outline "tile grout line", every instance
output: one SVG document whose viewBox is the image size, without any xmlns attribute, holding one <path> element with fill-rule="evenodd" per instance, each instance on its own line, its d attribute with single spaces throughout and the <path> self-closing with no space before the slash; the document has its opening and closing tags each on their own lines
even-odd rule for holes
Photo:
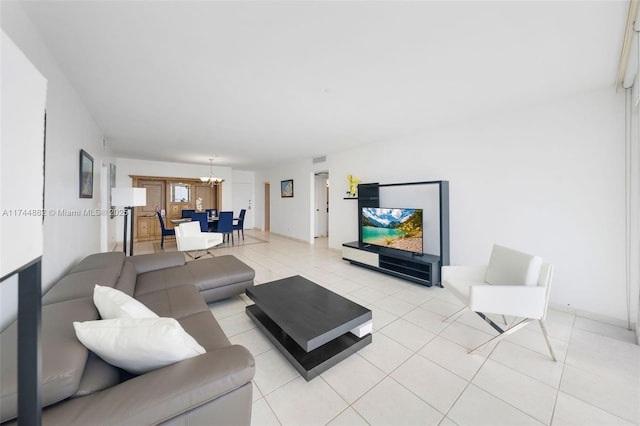
<svg viewBox="0 0 640 426">
<path fill-rule="evenodd" d="M 550 421 L 550 425 L 553 424 L 556 413 L 557 404 L 565 374 L 566 362 L 569 353 L 574 330 L 576 321 L 576 316 L 574 311 L 573 315 L 573 319 L 566 352 L 562 361 L 562 369 L 559 382 L 558 383 L 558 388 L 556 394 L 555 400 L 554 401 L 552 413 Z"/>
</svg>

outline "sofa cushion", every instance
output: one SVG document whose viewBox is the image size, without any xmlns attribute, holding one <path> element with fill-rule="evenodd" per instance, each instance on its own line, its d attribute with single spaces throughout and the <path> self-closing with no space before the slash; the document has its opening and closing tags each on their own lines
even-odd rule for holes
<svg viewBox="0 0 640 426">
<path fill-rule="evenodd" d="M 81 398 L 76 398 L 43 411 L 43 424 L 48 425 L 82 426 L 98 424 L 121 425 L 155 425 L 168 423 L 174 425 L 241 425 L 250 423 L 241 421 L 231 413 L 240 412 L 244 414 L 239 418 L 249 420 L 251 409 L 251 382 L 255 372 L 255 362 L 250 353 L 243 346 L 233 345 L 162 368 L 134 378 L 109 389 Z M 173 422 L 175 416 L 198 408 L 207 403 L 219 404 L 222 414 L 218 417 L 210 417 L 204 422 L 189 421 Z M 248 393 L 242 403 L 234 398 L 237 389 L 248 389 Z"/>
<path fill-rule="evenodd" d="M 119 278 L 115 286 L 115 288 L 121 291 L 130 296 L 134 295 L 137 277 L 137 273 L 135 267 L 133 263 L 126 260 L 123 264 L 122 270 Z"/>
<path fill-rule="evenodd" d="M 209 312 L 208 307 L 194 286 L 190 285 L 181 285 L 137 296 L 136 299 L 158 315 L 162 317 L 171 317 L 177 319 L 200 312 Z"/>
<path fill-rule="evenodd" d="M 134 296 L 137 300 L 142 295 L 164 289 L 171 288 L 176 286 L 188 284 L 193 285 L 193 278 L 189 270 L 184 266 L 178 266 L 180 267 L 175 267 L 138 274 L 136 284 Z"/>
<path fill-rule="evenodd" d="M 253 282 L 255 275 L 255 271 L 243 262 L 231 255 L 226 255 L 213 258 L 201 259 L 188 263 L 184 266 L 189 269 L 190 273 L 193 278 L 193 284 L 201 291 L 220 287 L 243 282 Z"/>
<path fill-rule="evenodd" d="M 96 284 L 94 288 L 93 301 L 99 312 L 102 319 L 127 318 L 150 318 L 159 317 L 155 313 L 148 308 L 142 303 L 122 292 L 116 289 L 98 285 Z"/>
<path fill-rule="evenodd" d="M 192 336 L 198 343 L 204 347 L 207 352 L 213 351 L 230 345 L 231 343 L 218 323 L 210 311 L 206 311 L 183 317 L 178 320 L 184 330 Z"/>
<path fill-rule="evenodd" d="M 89 352 L 86 364 L 78 388 L 72 397 L 78 397 L 88 395 L 101 390 L 106 389 L 119 383 L 122 370 L 106 362 L 100 358 L 93 352 Z"/>
<path fill-rule="evenodd" d="M 42 391 L 41 395 L 42 405 L 46 406 L 64 399 L 74 394 L 78 388 L 83 372 L 88 354 L 87 350 L 76 338 L 72 322 L 77 320 L 84 321 L 98 319 L 98 313 L 90 298 L 83 298 L 42 306 L 42 315 L 41 344 L 42 350 Z M 0 388 L 0 422 L 14 418 L 17 414 L 17 323 L 15 322 L 0 334 L 0 377 L 2 381 Z"/>
<path fill-rule="evenodd" d="M 197 287 L 205 301 L 209 302 L 241 293 L 243 289 L 252 286 L 256 271 L 232 255 L 225 255 L 220 257 L 201 259 L 189 262 L 182 266 L 147 272 L 138 275 L 136 285 L 135 294 L 136 298 L 144 294 L 185 284 L 191 284 Z M 229 292 L 225 290 L 227 286 L 236 286 Z M 221 288 L 223 292 L 212 291 Z"/>
<path fill-rule="evenodd" d="M 135 374 L 141 374 L 186 359 L 205 353 L 205 349 L 191 336 L 186 333 L 175 318 L 120 318 L 115 319 L 79 322 L 73 323 L 78 338 L 84 345 L 110 364 L 117 366 Z"/>
<path fill-rule="evenodd" d="M 71 274 L 79 272 L 97 269 L 113 269 L 120 270 L 125 259 L 125 256 L 123 252 L 107 252 L 103 253 L 98 253 L 90 255 L 86 257 L 72 268 L 68 273 Z"/>
<path fill-rule="evenodd" d="M 485 282 L 494 285 L 537 285 L 539 275 L 542 264 L 542 258 L 498 245 L 494 245 L 485 276 Z"/>
<path fill-rule="evenodd" d="M 155 253 L 143 255 L 138 255 L 130 257 L 127 260 L 131 262 L 135 265 L 137 274 L 140 274 L 156 270 L 170 268 L 185 265 L 185 257 L 183 253 L 179 252 L 162 252 L 160 253 Z"/>
<path fill-rule="evenodd" d="M 62 278 L 43 296 L 42 301 L 43 305 L 74 299 L 81 298 L 92 297 L 95 284 L 111 287 L 114 287 L 120 274 L 120 269 L 112 268 L 105 268 L 103 269 L 96 269 L 81 271 L 67 275 Z"/>
</svg>

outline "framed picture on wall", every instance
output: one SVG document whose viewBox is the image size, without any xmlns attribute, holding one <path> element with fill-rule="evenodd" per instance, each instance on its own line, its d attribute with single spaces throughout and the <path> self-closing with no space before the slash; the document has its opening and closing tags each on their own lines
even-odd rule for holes
<svg viewBox="0 0 640 426">
<path fill-rule="evenodd" d="M 79 198 L 93 198 L 93 165 L 94 161 L 92 156 L 91 156 L 85 151 L 81 149 L 80 151 L 79 164 Z"/>
<path fill-rule="evenodd" d="M 294 197 L 294 192 L 293 179 L 288 179 L 290 180 L 285 180 L 281 181 L 281 197 L 284 198 Z"/>
</svg>

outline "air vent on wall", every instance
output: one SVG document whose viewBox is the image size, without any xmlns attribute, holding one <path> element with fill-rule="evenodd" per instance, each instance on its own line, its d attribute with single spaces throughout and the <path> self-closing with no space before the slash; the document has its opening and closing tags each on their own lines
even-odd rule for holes
<svg viewBox="0 0 640 426">
<path fill-rule="evenodd" d="M 313 164 L 322 163 L 322 162 L 326 162 L 326 155 L 322 156 L 313 158 Z"/>
</svg>

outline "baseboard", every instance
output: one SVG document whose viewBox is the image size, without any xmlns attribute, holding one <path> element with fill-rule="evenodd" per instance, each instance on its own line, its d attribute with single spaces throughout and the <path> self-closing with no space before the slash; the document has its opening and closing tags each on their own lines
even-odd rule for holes
<svg viewBox="0 0 640 426">
<path fill-rule="evenodd" d="M 629 323 L 628 325 L 627 321 L 595 313 L 566 306 L 567 305 L 560 305 L 549 303 L 549 307 L 555 310 L 572 314 L 576 316 L 593 320 L 601 322 L 623 328 L 628 329 Z M 631 330 L 638 331 L 636 323 L 631 323 Z"/>
<path fill-rule="evenodd" d="M 308 245 L 310 244 L 308 240 L 305 240 L 297 238 L 282 234 L 269 231 L 270 234 L 274 235 L 291 240 L 298 242 L 304 243 Z"/>
</svg>

